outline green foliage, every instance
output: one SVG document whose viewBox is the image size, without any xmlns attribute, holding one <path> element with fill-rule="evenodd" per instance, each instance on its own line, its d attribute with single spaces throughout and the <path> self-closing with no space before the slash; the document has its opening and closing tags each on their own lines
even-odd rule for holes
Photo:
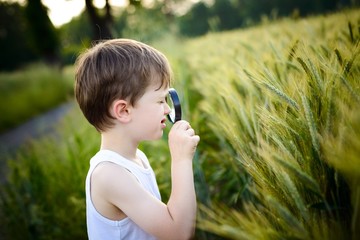
<svg viewBox="0 0 360 240">
<path fill-rule="evenodd" d="M 69 69 L 65 69 L 61 72 L 59 69 L 48 67 L 43 64 L 35 64 L 16 72 L 10 73 L 0 73 L 0 110 L 1 114 L 0 123 L 0 132 L 11 128 L 38 114 L 50 109 L 59 104 L 65 101 L 72 95 L 73 77 L 69 75 Z"/>
<path fill-rule="evenodd" d="M 113 33 L 114 37 L 119 37 L 135 39 L 141 41 L 146 42 L 150 42 L 161 39 L 166 34 L 171 34 L 173 31 L 173 25 L 169 16 L 163 14 L 161 10 L 161 6 L 157 6 L 148 9 L 130 6 L 121 11 L 120 17 L 115 18 L 115 21 L 113 29 Z"/>
<path fill-rule="evenodd" d="M 197 36 L 202 35 L 208 32 L 210 28 L 210 25 L 208 19 L 209 19 L 210 11 L 208 7 L 204 3 L 200 1 L 192 6 L 191 11 L 190 11 L 186 14 L 180 17 L 178 21 L 179 25 L 180 33 L 185 36 Z"/>
<path fill-rule="evenodd" d="M 85 48 L 89 47 L 91 43 L 92 30 L 89 21 L 87 14 L 84 12 L 73 19 L 71 22 L 64 25 L 59 28 L 58 31 L 60 33 L 61 45 L 61 57 L 63 65 L 73 65 L 79 53 Z"/>
<path fill-rule="evenodd" d="M 293 1 L 281 0 L 272 1 L 264 0 L 259 0 L 255 1 L 251 0 L 243 0 L 239 1 L 233 0 L 215 0 L 208 4 L 203 3 L 209 1 L 201 1 L 193 5 L 187 13 L 178 18 L 180 33 L 185 36 L 198 36 L 203 35 L 210 31 L 221 31 L 252 26 L 268 19 L 275 20 L 281 17 L 286 17 L 291 16 L 295 18 L 308 16 L 314 14 L 326 13 L 330 11 L 335 11 L 348 6 L 355 6 L 360 4 L 355 1 L 351 1 L 347 0 L 343 1 L 337 0 L 319 0 L 315 1 L 311 0 L 291 0 Z"/>
</svg>

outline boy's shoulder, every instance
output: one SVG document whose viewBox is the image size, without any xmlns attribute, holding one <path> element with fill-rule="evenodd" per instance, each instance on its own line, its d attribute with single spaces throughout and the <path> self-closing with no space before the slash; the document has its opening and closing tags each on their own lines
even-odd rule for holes
<svg viewBox="0 0 360 240">
<path fill-rule="evenodd" d="M 132 161 L 124 157 L 120 154 L 110 150 L 99 150 L 90 160 L 90 164 L 91 166 L 95 166 L 102 162 L 111 162 L 120 165 L 133 165 Z M 136 156 L 148 165 L 149 165 L 149 161 L 146 155 L 142 150 L 138 149 L 136 151 Z"/>
</svg>

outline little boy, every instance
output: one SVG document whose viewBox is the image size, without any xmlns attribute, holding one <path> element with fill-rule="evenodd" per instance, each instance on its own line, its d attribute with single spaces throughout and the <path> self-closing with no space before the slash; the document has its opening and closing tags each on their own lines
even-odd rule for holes
<svg viewBox="0 0 360 240">
<path fill-rule="evenodd" d="M 166 101 L 171 77 L 171 69 L 165 56 L 155 49 L 145 44 L 130 39 L 115 39 L 102 42 L 89 49 L 80 55 L 76 62 L 75 95 L 78 103 L 85 117 L 101 133 L 101 144 L 100 149 L 90 161 L 90 166 L 86 180 L 86 192 L 87 226 L 89 239 L 99 239 L 103 240 L 118 239 L 130 239 L 134 240 L 153 239 L 188 239 L 192 237 L 194 230 L 196 215 L 196 201 L 193 178 L 192 161 L 195 150 L 200 139 L 195 133 L 188 122 L 181 120 L 175 123 L 169 133 L 169 147 L 171 155 L 171 163 L 172 191 L 167 205 L 161 201 L 160 195 L 154 173 L 145 154 L 138 149 L 139 142 L 147 140 L 155 140 L 161 138 L 166 124 L 166 116 L 170 111 Z"/>
</svg>

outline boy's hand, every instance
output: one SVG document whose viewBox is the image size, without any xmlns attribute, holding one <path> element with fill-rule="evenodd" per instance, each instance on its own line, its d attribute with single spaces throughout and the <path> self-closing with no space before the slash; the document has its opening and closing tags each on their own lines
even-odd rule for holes
<svg viewBox="0 0 360 240">
<path fill-rule="evenodd" d="M 169 133 L 169 146 L 171 154 L 173 161 L 188 160 L 192 160 L 198 143 L 200 139 L 199 135 L 195 135 L 195 132 L 187 121 L 181 120 L 174 124 Z"/>
</svg>

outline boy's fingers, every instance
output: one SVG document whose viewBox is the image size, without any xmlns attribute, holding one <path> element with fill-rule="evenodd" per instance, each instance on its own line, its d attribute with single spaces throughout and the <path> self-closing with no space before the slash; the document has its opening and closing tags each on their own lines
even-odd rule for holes
<svg viewBox="0 0 360 240">
<path fill-rule="evenodd" d="M 187 121 L 183 120 L 181 120 L 177 122 L 174 124 L 174 127 L 178 128 L 176 129 L 181 129 L 186 130 L 192 127 L 190 125 Z"/>
<path fill-rule="evenodd" d="M 194 142 L 195 140 L 196 145 L 199 143 L 200 139 L 201 138 L 197 135 L 195 135 L 194 137 L 193 135 Z"/>
<path fill-rule="evenodd" d="M 194 136 L 195 134 L 195 133 L 194 129 L 190 128 L 186 130 L 187 132 L 190 136 Z"/>
</svg>

